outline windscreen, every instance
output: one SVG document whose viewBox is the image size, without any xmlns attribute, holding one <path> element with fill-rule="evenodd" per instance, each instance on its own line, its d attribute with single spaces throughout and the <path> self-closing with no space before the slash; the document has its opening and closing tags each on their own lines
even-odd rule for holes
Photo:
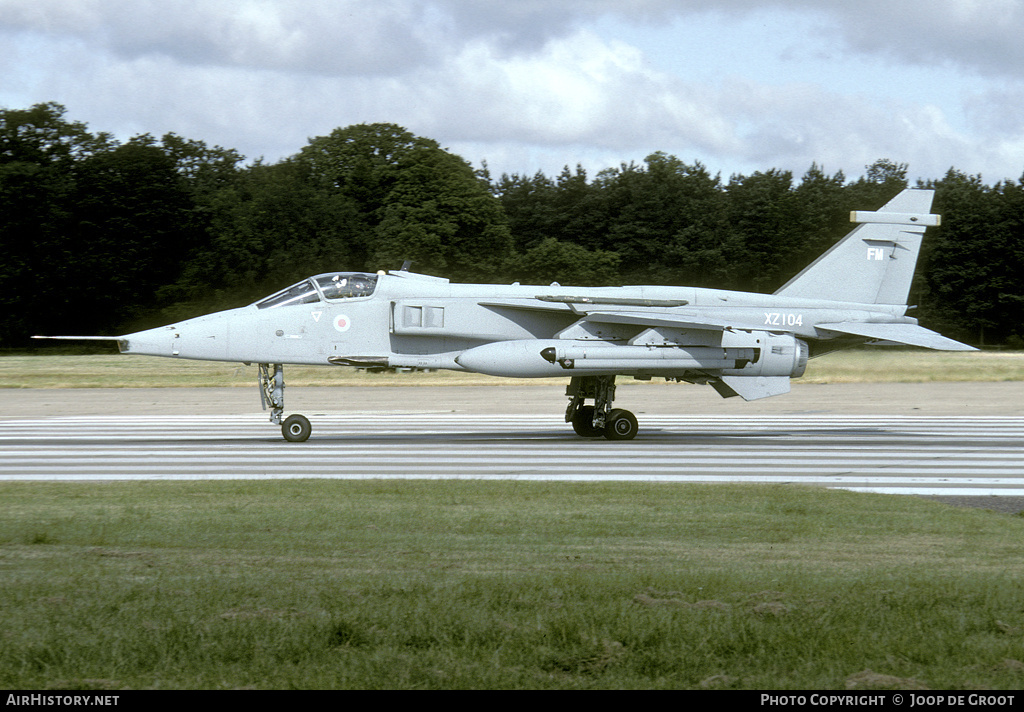
<svg viewBox="0 0 1024 712">
<path fill-rule="evenodd" d="M 309 278 L 256 302 L 258 309 L 265 309 L 317 302 L 322 298 L 332 300 L 367 297 L 373 294 L 377 281 L 377 274 L 354 272 L 342 272 L 322 274 Z"/>
<path fill-rule="evenodd" d="M 255 303 L 259 309 L 265 309 L 320 301 L 320 297 L 311 280 L 306 279 L 259 301 Z"/>
</svg>

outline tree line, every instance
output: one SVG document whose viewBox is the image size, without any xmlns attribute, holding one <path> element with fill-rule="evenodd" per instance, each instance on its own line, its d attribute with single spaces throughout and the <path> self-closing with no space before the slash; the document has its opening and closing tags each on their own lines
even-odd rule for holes
<svg viewBox="0 0 1024 712">
<path fill-rule="evenodd" d="M 238 152 L 168 133 L 159 139 L 145 133 L 122 142 L 66 117 L 65 107 L 49 102 L 0 114 L 0 348 L 26 347 L 31 333 L 118 334 L 249 302 L 311 274 L 328 271 L 393 269 L 410 259 L 415 270 L 461 281 L 577 284 L 581 285 L 670 284 L 772 292 L 851 229 L 849 211 L 877 209 L 908 185 L 908 165 L 879 159 L 854 180 L 812 165 L 802 177 L 776 169 L 723 179 L 698 162 L 690 164 L 662 152 L 588 176 L 580 166 L 551 177 L 544 174 L 491 176 L 486 165 L 479 171 L 435 142 L 392 124 L 351 125 L 312 139 L 295 154 L 276 163 L 246 162 Z M 922 324 L 972 343 L 1024 346 L 1024 181 L 989 184 L 952 168 L 941 178 L 917 183 L 937 191 L 933 211 L 943 215 L 943 226 L 928 230 L 911 298 Z"/>
</svg>

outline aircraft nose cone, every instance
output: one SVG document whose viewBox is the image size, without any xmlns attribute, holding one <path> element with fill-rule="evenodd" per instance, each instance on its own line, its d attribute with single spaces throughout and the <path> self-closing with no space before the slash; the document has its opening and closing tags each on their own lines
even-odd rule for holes
<svg viewBox="0 0 1024 712">
<path fill-rule="evenodd" d="M 228 320 L 225 313 L 218 313 L 165 326 L 129 334 L 121 338 L 119 342 L 120 350 L 125 353 L 206 360 L 221 360 L 226 356 L 228 345 Z"/>
<path fill-rule="evenodd" d="M 124 353 L 159 356 L 173 356 L 176 331 L 173 325 L 132 333 L 121 337 L 118 342 L 119 350 Z"/>
</svg>

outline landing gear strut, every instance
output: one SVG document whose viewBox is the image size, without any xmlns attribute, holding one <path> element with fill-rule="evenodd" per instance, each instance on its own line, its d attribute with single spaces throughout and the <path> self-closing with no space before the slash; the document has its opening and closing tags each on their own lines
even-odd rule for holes
<svg viewBox="0 0 1024 712">
<path fill-rule="evenodd" d="M 572 378 L 565 394 L 571 398 L 564 419 L 571 424 L 575 432 L 582 437 L 598 437 L 603 436 L 610 440 L 629 440 L 634 438 L 638 431 L 637 419 L 630 411 L 612 408 L 615 391 L 615 376 L 587 376 Z M 594 405 L 584 405 L 585 399 L 594 399 Z"/>
<path fill-rule="evenodd" d="M 282 426 L 282 433 L 285 439 L 291 442 L 304 442 L 309 438 L 311 431 L 311 424 L 305 416 L 294 414 L 283 420 L 284 402 L 284 389 L 283 364 L 258 364 L 259 372 L 259 380 L 262 406 L 265 411 L 270 406 L 270 421 Z"/>
</svg>

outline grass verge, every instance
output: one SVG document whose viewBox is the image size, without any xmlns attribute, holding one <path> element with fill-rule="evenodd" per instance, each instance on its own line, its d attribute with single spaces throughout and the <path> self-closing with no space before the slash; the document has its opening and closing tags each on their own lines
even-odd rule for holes
<svg viewBox="0 0 1024 712">
<path fill-rule="evenodd" d="M 1024 681 L 1024 518 L 981 510 L 952 508 L 927 500 L 792 487 L 486 482 L 287 482 L 1 484 L 0 507 L 0 687 L 15 689 L 218 688 L 670 688 L 825 689 L 861 688 L 1018 689 Z"/>
<path fill-rule="evenodd" d="M 185 361 L 164 358 L 113 355 L 0 356 L 0 388 L 187 387 L 252 386 L 257 381 L 256 367 L 233 363 Z M 802 382 L 821 383 L 971 381 L 1024 381 L 1024 352 L 944 352 L 890 349 L 865 349 L 833 353 L 811 361 Z M 285 369 L 289 386 L 419 386 L 523 384 L 523 379 L 505 379 L 475 374 L 443 371 L 430 373 L 371 373 L 334 367 L 289 366 Z M 531 383 L 565 384 L 566 378 L 530 379 Z"/>
</svg>

